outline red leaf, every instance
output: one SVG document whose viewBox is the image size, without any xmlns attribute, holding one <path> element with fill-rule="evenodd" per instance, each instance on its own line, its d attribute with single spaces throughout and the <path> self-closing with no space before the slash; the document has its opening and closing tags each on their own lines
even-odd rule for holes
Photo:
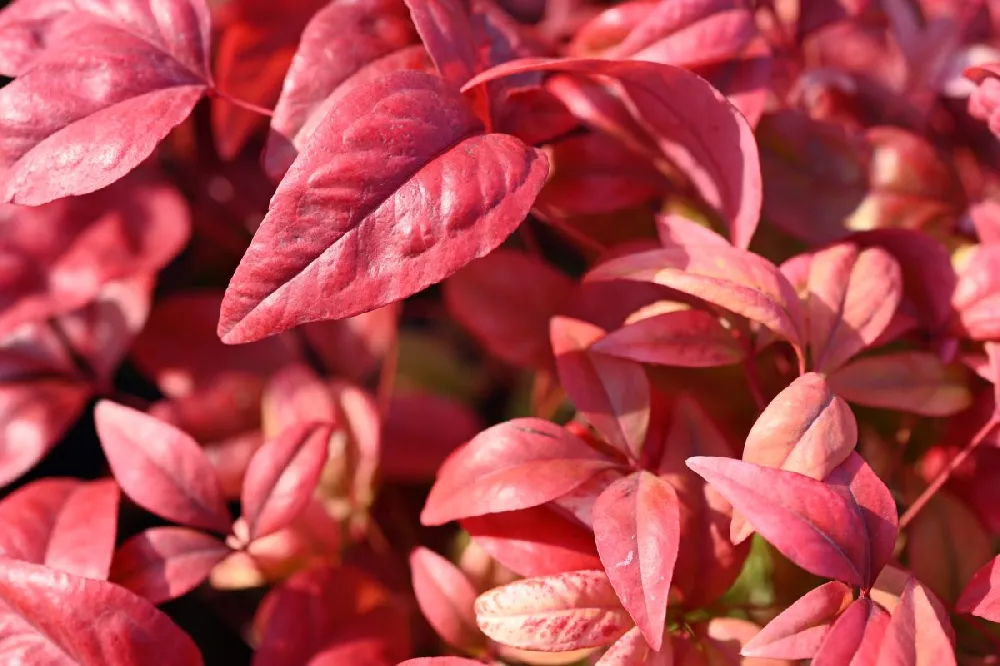
<svg viewBox="0 0 1000 666">
<path fill-rule="evenodd" d="M 340 0 L 328 4 L 314 15 L 298 38 L 298 47 L 287 74 L 275 109 L 264 159 L 265 171 L 275 180 L 280 179 L 332 104 L 355 86 L 397 69 L 421 69 L 429 71 L 432 67 L 425 49 L 417 44 L 418 38 L 409 17 L 408 11 L 402 0 L 356 0 L 348 3 Z"/>
<path fill-rule="evenodd" d="M 552 353 L 549 343 L 549 321 L 565 304 L 574 285 L 567 276 L 535 257 L 518 251 L 501 248 L 471 263 L 447 280 L 443 286 L 444 296 L 449 312 L 465 328 L 493 355 L 511 364 L 529 368 L 546 369 L 552 366 Z"/>
<path fill-rule="evenodd" d="M 952 298 L 952 304 L 957 314 L 958 323 L 964 334 L 972 339 L 983 340 L 996 338 L 1000 328 L 996 314 L 997 290 L 1000 283 L 1000 245 L 978 245 L 973 251 L 960 273 Z"/>
<path fill-rule="evenodd" d="M 821 482 L 802 475 L 724 458 L 693 457 L 687 460 L 688 466 L 719 490 L 747 519 L 761 535 L 790 560 L 810 573 L 839 580 L 857 586 L 864 584 L 868 560 L 868 539 L 860 540 L 857 536 L 866 532 L 856 508 L 840 493 Z"/>
<path fill-rule="evenodd" d="M 902 272 L 897 262 L 884 250 L 877 248 L 861 250 L 852 244 L 839 244 L 817 253 L 811 261 L 808 284 L 807 317 L 809 324 L 809 343 L 814 366 L 818 371 L 829 372 L 846 363 L 851 357 L 873 344 L 889 325 L 902 297 Z"/>
<path fill-rule="evenodd" d="M 608 334 L 593 344 L 592 349 L 603 354 L 638 362 L 678 367 L 714 367 L 735 364 L 743 359 L 743 351 L 732 333 L 714 315 L 701 310 L 689 309 L 659 314 L 640 319 Z"/>
<path fill-rule="evenodd" d="M 32 663 L 59 664 L 73 663 L 109 666 L 135 666 L 152 663 L 168 666 L 200 666 L 204 663 L 194 642 L 165 615 L 143 599 L 118 586 L 102 581 L 75 576 L 39 565 L 3 558 L 0 562 L 0 623 L 0 642 L 4 647 L 0 653 L 5 661 L 27 659 Z M 83 608 L 98 609 L 93 612 L 79 612 Z M 102 621 L 94 622 L 97 611 Z"/>
<path fill-rule="evenodd" d="M 552 61 L 538 60 L 513 61 L 484 72 L 464 86 L 466 90 L 491 80 L 526 72 L 553 72 L 611 81 L 610 89 L 616 102 L 632 124 L 632 128 L 614 124 L 598 128 L 625 139 L 629 146 L 641 152 L 672 160 L 691 181 L 705 200 L 727 221 L 734 244 L 742 248 L 748 246 L 759 219 L 762 191 L 757 151 L 751 128 L 722 95 L 699 77 L 683 69 L 658 63 L 580 59 L 561 59 Z"/>
<path fill-rule="evenodd" d="M 181 527 L 160 527 L 149 529 L 131 537 L 115 553 L 110 580 L 156 605 L 182 596 L 203 582 L 215 566 L 229 555 L 230 549 L 216 537 Z"/>
<path fill-rule="evenodd" d="M 427 393 L 403 394 L 396 393 L 391 399 L 382 434 L 382 457 L 379 463 L 379 471 L 382 479 L 400 481 L 428 481 L 433 479 L 444 460 L 461 445 L 467 443 L 483 429 L 479 416 L 463 403 L 446 397 Z"/>
<path fill-rule="evenodd" d="M 441 280 L 497 247 L 522 221 L 544 181 L 547 168 L 544 155 L 509 136 L 486 134 L 464 99 L 433 76 L 417 72 L 396 72 L 352 90 L 330 111 L 277 188 L 268 213 L 230 283 L 222 307 L 219 332 L 225 343 L 253 341 L 309 321 L 351 316 L 403 298 Z"/>
<path fill-rule="evenodd" d="M 274 439 L 266 443 L 257 451 L 247 467 L 241 497 L 242 514 L 248 525 L 248 538 L 252 540 L 272 533 L 290 524 L 308 502 L 318 482 L 329 452 L 329 440 L 333 431 L 332 425 L 308 423 L 291 426 Z"/>
<path fill-rule="evenodd" d="M 687 246 L 641 252 L 612 259 L 599 265 L 588 274 L 586 280 L 625 279 L 660 284 L 701 299 L 761 324 L 799 349 L 803 346 L 803 316 L 797 293 L 780 271 L 762 257 L 736 249 L 725 250 L 713 244 L 710 249 L 703 246 Z"/>
<path fill-rule="evenodd" d="M 424 657 L 412 659 L 400 663 L 398 666 L 479 666 L 481 662 L 460 657 L 448 656 L 442 657 Z"/>
<path fill-rule="evenodd" d="M 955 666 L 954 634 L 947 611 L 939 600 L 912 575 L 907 582 L 900 603 L 892 613 L 879 654 L 877 664 L 891 666 Z"/>
<path fill-rule="evenodd" d="M 853 591 L 841 582 L 831 581 L 808 592 L 773 619 L 743 647 L 741 654 L 748 657 L 784 659 L 812 659 L 830 628 L 833 619 L 853 601 Z"/>
<path fill-rule="evenodd" d="M 425 548 L 420 547 L 412 551 L 409 558 L 416 600 L 424 616 L 441 638 L 447 643 L 458 650 L 473 653 L 485 645 L 485 638 L 477 626 L 474 608 L 476 597 L 476 590 L 464 573 L 448 560 Z"/>
<path fill-rule="evenodd" d="M 142 412 L 106 400 L 98 403 L 95 413 L 97 431 L 113 474 L 124 492 L 139 505 L 164 518 L 192 527 L 201 527 L 223 533 L 227 532 L 231 521 L 215 471 L 196 442 L 183 432 Z"/>
<path fill-rule="evenodd" d="M 119 499 L 118 487 L 110 480 L 84 482 L 68 479 L 47 478 L 33 482 L 19 489 L 0 502 L 0 556 L 37 563 L 78 576 L 97 579 L 107 579 L 114 551 Z"/>
<path fill-rule="evenodd" d="M 335 644 L 320 651 L 308 662 L 308 666 L 339 666 L 349 664 L 363 664 L 367 666 L 395 666 L 396 660 L 391 657 L 390 652 L 384 641 L 374 637 L 364 637 L 348 642 Z"/>
<path fill-rule="evenodd" d="M 189 225 L 187 206 L 175 189 L 155 179 L 136 174 L 101 191 L 85 196 L 69 198 L 35 208 L 0 204 L 0 227 L 3 237 L 0 247 L 0 259 L 6 268 L 0 282 L 0 336 L 5 336 L 22 324 L 61 314 L 83 306 L 98 296 L 102 288 L 109 282 L 159 270 L 178 253 L 188 239 Z"/>
<path fill-rule="evenodd" d="M 591 351 L 592 345 L 604 335 L 604 330 L 586 322 L 564 317 L 553 317 L 550 324 L 551 341 L 560 383 L 582 416 L 613 445 L 623 452 L 637 457 L 641 450 L 649 420 L 650 387 L 644 369 L 635 362 L 615 358 Z"/>
<path fill-rule="evenodd" d="M 680 536 L 680 518 L 677 494 L 668 483 L 647 472 L 640 471 L 613 483 L 598 498 L 594 505 L 593 518 L 596 544 L 609 579 L 623 605 L 633 618 L 649 644 L 654 650 L 661 650 L 668 595 L 676 561 Z"/>
<path fill-rule="evenodd" d="M 556 512 L 549 504 L 520 510 L 496 513 L 462 519 L 460 525 L 490 556 L 512 571 L 523 576 L 544 576 L 585 569 L 599 569 L 602 565 L 596 550 L 592 531 L 578 522 Z"/>
<path fill-rule="evenodd" d="M 857 359 L 839 369 L 829 376 L 829 382 L 835 393 L 848 401 L 866 406 L 898 410 L 926 416 L 947 416 L 961 411 L 971 404 L 972 397 L 965 380 L 965 373 L 961 367 L 945 365 L 936 355 L 915 351 L 904 351 Z"/>
<path fill-rule="evenodd" d="M 594 666 L 673 666 L 672 649 L 669 641 L 662 647 L 661 651 L 654 651 L 643 636 L 638 627 L 634 627 L 620 638 L 605 652 Z"/>
<path fill-rule="evenodd" d="M 89 193 L 114 183 L 145 160 L 169 131 L 184 120 L 211 84 L 209 69 L 209 12 L 203 0 L 177 0 L 156 8 L 146 3 L 90 3 L 85 6 L 66 3 L 63 14 L 45 25 L 45 41 L 59 46 L 43 50 L 17 79 L 0 90 L 0 165 L 4 170 L 0 180 L 4 201 L 36 205 L 72 195 Z"/>
<path fill-rule="evenodd" d="M 468 81 L 478 70 L 477 45 L 467 11 L 462 3 L 455 0 L 405 0 L 415 27 L 442 77 L 451 85 L 458 88 Z"/>
<path fill-rule="evenodd" d="M 956 611 L 976 615 L 995 622 L 1000 622 L 1000 558 L 995 558 L 980 569 L 968 584 L 955 606 Z"/>
<path fill-rule="evenodd" d="M 602 471 L 616 467 L 615 463 L 603 457 L 586 443 L 555 424 L 535 418 L 522 418 L 495 426 L 481 433 L 449 458 L 442 467 L 421 514 L 421 522 L 425 525 L 440 525 L 456 519 L 537 506 L 567 493 Z"/>
<path fill-rule="evenodd" d="M 336 568 L 324 566 L 316 566 L 298 572 L 272 589 L 259 606 L 254 622 L 259 641 L 253 660 L 254 666 L 305 666 L 309 660 L 326 648 L 336 631 L 351 620 L 385 604 L 387 600 L 387 592 L 372 578 L 358 569 L 345 566 Z"/>
<path fill-rule="evenodd" d="M 866 597 L 853 602 L 837 619 L 830 628 L 812 661 L 813 666 L 877 666 L 880 646 L 889 622 L 889 614 L 876 603 Z"/>
<path fill-rule="evenodd" d="M 869 547 L 866 577 L 863 587 L 871 587 L 884 566 L 891 560 L 898 532 L 898 519 L 895 502 L 890 491 L 858 454 L 852 451 L 844 462 L 829 473 L 825 480 L 828 485 L 841 489 L 853 503 L 861 521 L 865 528 L 866 540 Z"/>
<path fill-rule="evenodd" d="M 502 644 L 523 649 L 558 652 L 605 645 L 622 636 L 632 625 L 631 618 L 621 606 L 606 575 L 598 571 L 576 571 L 545 577 L 523 579 L 485 593 L 476 599 L 475 609 L 479 626 L 489 637 Z"/>
</svg>

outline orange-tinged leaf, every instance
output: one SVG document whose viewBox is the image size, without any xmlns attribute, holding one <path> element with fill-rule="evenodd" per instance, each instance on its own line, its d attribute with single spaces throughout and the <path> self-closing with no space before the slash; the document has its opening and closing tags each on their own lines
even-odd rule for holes
<svg viewBox="0 0 1000 666">
<path fill-rule="evenodd" d="M 551 576 L 524 579 L 490 591 L 477 598 L 475 608 L 479 627 L 491 638 L 505 645 L 526 649 L 557 652 L 609 644 L 627 632 L 633 625 L 631 617 L 621 605 L 609 580 L 603 571 L 576 571 Z"/>
</svg>

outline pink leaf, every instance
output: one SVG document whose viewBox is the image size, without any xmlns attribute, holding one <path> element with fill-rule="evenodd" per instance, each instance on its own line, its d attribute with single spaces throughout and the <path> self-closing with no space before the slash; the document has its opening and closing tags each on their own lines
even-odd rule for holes
<svg viewBox="0 0 1000 666">
<path fill-rule="evenodd" d="M 1000 245 L 978 245 L 961 270 L 952 298 L 952 304 L 957 315 L 956 319 L 960 329 L 965 335 L 973 339 L 984 340 L 996 338 L 1000 329 L 1000 322 L 996 316 L 997 290 L 1000 283 Z"/>
<path fill-rule="evenodd" d="M 225 343 L 253 341 L 309 321 L 348 317 L 403 298 L 441 280 L 497 247 L 521 223 L 545 180 L 547 165 L 543 154 L 509 136 L 486 133 L 466 101 L 437 78 L 420 72 L 395 72 L 349 91 L 326 116 L 277 188 L 269 211 L 229 285 L 222 307 L 219 332 Z"/>
<path fill-rule="evenodd" d="M 835 617 L 853 601 L 853 591 L 841 582 L 831 581 L 812 590 L 797 600 L 772 620 L 742 648 L 742 655 L 749 657 L 784 659 L 811 659 L 819 648 Z"/>
<path fill-rule="evenodd" d="M 724 458 L 693 457 L 687 460 L 688 466 L 719 490 L 747 519 L 761 535 L 792 561 L 810 573 L 839 580 L 855 586 L 864 584 L 868 560 L 868 540 L 857 536 L 866 532 L 855 506 L 841 494 L 823 483 L 797 473 L 784 471 Z"/>
<path fill-rule="evenodd" d="M 559 652 L 608 644 L 623 635 L 632 625 L 631 618 L 621 606 L 606 575 L 599 571 L 576 571 L 553 576 L 523 579 L 480 595 L 475 604 L 477 620 L 481 629 L 491 638 L 502 644 L 523 649 Z"/>
<path fill-rule="evenodd" d="M 570 74 L 589 79 L 607 80 L 611 94 L 632 125 L 630 129 L 617 124 L 600 128 L 623 137 L 630 146 L 648 155 L 651 151 L 675 163 L 703 197 L 727 222 L 734 245 L 744 248 L 748 246 L 759 219 L 762 191 L 757 150 L 751 129 L 745 120 L 722 95 L 699 77 L 683 69 L 659 63 L 581 59 L 521 60 L 501 65 L 481 74 L 464 86 L 466 90 L 491 80 L 526 72 L 546 72 Z"/>
<path fill-rule="evenodd" d="M 144 531 L 132 537 L 123 544 L 115 554 L 111 572 L 111 580 L 154 604 L 159 604 L 181 596 L 198 586 L 208 577 L 214 566 L 230 554 L 230 549 L 219 538 L 182 527 L 158 527 Z"/>
<path fill-rule="evenodd" d="M 495 513 L 462 519 L 460 524 L 483 550 L 504 566 L 522 576 L 544 576 L 585 569 L 599 569 L 602 565 L 596 550 L 592 531 L 577 521 L 556 512 L 549 504 L 514 511 Z"/>
<path fill-rule="evenodd" d="M 108 401 L 100 401 L 95 410 L 96 427 L 112 472 L 125 494 L 142 507 L 164 518 L 192 527 L 200 527 L 223 533 L 229 530 L 230 518 L 215 471 L 196 442 L 185 433 L 153 417 L 125 406 Z"/>
<path fill-rule="evenodd" d="M 718 248 L 702 251 L 693 245 L 637 253 L 616 258 L 599 265 L 588 274 L 587 280 L 625 279 L 660 284 L 704 300 L 760 324 L 801 350 L 803 344 L 803 317 L 798 296 L 789 282 L 774 266 L 760 256 L 735 249 L 725 250 Z"/>
<path fill-rule="evenodd" d="M 201 666 L 203 661 L 194 642 L 167 617 L 148 602 L 126 590 L 110 583 L 77 576 L 35 564 L 3 558 L 0 562 L 0 643 L 0 657 L 6 661 L 52 664 L 100 664 L 104 666 L 135 666 L 152 663 L 168 666 Z M 80 613 L 83 608 L 100 609 L 87 613 Z M 95 613 L 99 614 L 100 622 L 95 622 Z"/>
<path fill-rule="evenodd" d="M 994 558 L 977 572 L 968 584 L 956 604 L 956 611 L 976 615 L 995 622 L 1000 622 L 1000 558 Z"/>
<path fill-rule="evenodd" d="M 423 615 L 442 639 L 456 649 L 473 653 L 485 645 L 485 639 L 477 626 L 474 608 L 476 597 L 476 590 L 464 573 L 448 560 L 425 548 L 420 547 L 412 551 L 409 558 L 416 600 Z"/>
<path fill-rule="evenodd" d="M 549 343 L 549 321 L 565 304 L 574 285 L 568 277 L 540 259 L 519 251 L 501 248 L 471 263 L 447 280 L 443 286 L 445 302 L 451 315 L 494 356 L 514 365 L 542 369 L 551 368 L 552 352 Z"/>
<path fill-rule="evenodd" d="M 592 350 L 602 354 L 644 363 L 678 367 L 715 367 L 739 363 L 743 357 L 743 351 L 735 337 L 713 314 L 700 310 L 689 309 L 660 314 L 641 319 L 609 333 L 593 344 Z"/>
<path fill-rule="evenodd" d="M 884 250 L 877 248 L 861 250 L 852 244 L 839 244 L 817 253 L 812 259 L 808 283 L 807 314 L 809 325 L 809 343 L 814 366 L 818 371 L 829 372 L 846 363 L 851 357 L 873 344 L 889 325 L 902 297 L 902 273 L 898 263 Z"/>
<path fill-rule="evenodd" d="M 946 609 L 937 597 L 912 575 L 907 582 L 899 604 L 892 613 L 879 654 L 878 664 L 889 666 L 955 666 L 954 632 Z"/>
<path fill-rule="evenodd" d="M 813 666 L 841 666 L 845 664 L 852 666 L 878 666 L 879 649 L 889 622 L 889 614 L 871 599 L 862 598 L 853 602 L 837 619 L 833 624 L 820 645 L 812 661 Z"/>
<path fill-rule="evenodd" d="M 642 367 L 636 363 L 592 352 L 590 347 L 605 334 L 602 329 L 586 322 L 565 317 L 553 317 L 550 324 L 551 341 L 560 383 L 582 416 L 613 445 L 623 452 L 637 456 L 641 449 L 649 419 L 649 383 Z"/>
<path fill-rule="evenodd" d="M 857 359 L 842 367 L 830 375 L 828 380 L 835 393 L 848 401 L 866 406 L 897 410 L 928 416 L 948 416 L 961 411 L 971 404 L 972 396 L 966 384 L 966 376 L 961 367 L 945 365 L 937 356 L 926 352 L 903 351 Z"/>
<path fill-rule="evenodd" d="M 110 480 L 84 482 L 68 479 L 47 478 L 33 482 L 19 489 L 0 502 L 0 555 L 38 564 L 79 576 L 97 579 L 107 579 L 114 551 L 119 499 L 118 487 Z"/>
<path fill-rule="evenodd" d="M 242 512 L 248 526 L 248 538 L 252 540 L 273 533 L 291 523 L 309 501 L 318 482 L 328 455 L 330 438 L 333 431 L 333 425 L 305 423 L 288 428 L 274 439 L 266 443 L 257 451 L 247 467 L 241 497 Z"/>
<path fill-rule="evenodd" d="M 495 426 L 481 433 L 449 458 L 442 467 L 421 514 L 421 522 L 425 525 L 440 525 L 455 519 L 532 507 L 556 498 L 572 490 L 600 472 L 615 467 L 615 463 L 602 456 L 586 443 L 555 424 L 535 418 L 522 418 Z"/>
<path fill-rule="evenodd" d="M 884 566 L 891 560 L 898 532 L 898 519 L 895 502 L 890 491 L 859 454 L 851 451 L 848 457 L 825 478 L 826 483 L 835 488 L 841 489 L 853 503 L 864 526 L 869 547 L 865 587 L 871 587 Z"/>
<path fill-rule="evenodd" d="M 62 5 L 66 12 L 45 25 L 45 40 L 59 46 L 41 51 L 15 81 L 0 90 L 0 168 L 4 169 L 0 180 L 4 201 L 35 205 L 72 195 L 89 193 L 114 183 L 145 160 L 169 131 L 184 120 L 211 84 L 209 68 L 209 12 L 203 0 L 177 0 L 161 6 L 147 3 L 95 3 Z"/>
<path fill-rule="evenodd" d="M 668 595 L 676 561 L 680 536 L 680 519 L 677 495 L 671 485 L 648 472 L 640 471 L 613 483 L 598 498 L 594 505 L 593 516 L 596 544 L 609 579 L 623 605 L 633 618 L 649 644 L 654 650 L 661 650 Z"/>
<path fill-rule="evenodd" d="M 447 656 L 442 657 L 424 657 L 412 659 L 400 663 L 398 666 L 480 666 L 481 662 L 461 657 Z"/>
<path fill-rule="evenodd" d="M 669 640 L 659 652 L 653 650 L 638 627 L 634 627 L 615 642 L 599 659 L 595 666 L 673 666 L 672 650 Z"/>
</svg>

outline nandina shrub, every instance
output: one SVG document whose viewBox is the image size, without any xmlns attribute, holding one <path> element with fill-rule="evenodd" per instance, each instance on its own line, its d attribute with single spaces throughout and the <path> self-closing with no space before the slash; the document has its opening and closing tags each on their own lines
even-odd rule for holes
<svg viewBox="0 0 1000 666">
<path fill-rule="evenodd" d="M 1000 3 L 989 0 L 550 0 L 13 0 L 0 16 L 0 179 L 0 663 L 124 666 L 251 663 L 255 666 L 466 666 L 477 663 L 636 666 L 812 663 L 819 666 L 995 664 L 1000 656 L 1000 400 Z"/>
</svg>

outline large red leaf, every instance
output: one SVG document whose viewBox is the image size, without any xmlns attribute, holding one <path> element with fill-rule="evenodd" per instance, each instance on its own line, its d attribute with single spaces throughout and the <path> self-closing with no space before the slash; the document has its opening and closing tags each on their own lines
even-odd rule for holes
<svg viewBox="0 0 1000 666">
<path fill-rule="evenodd" d="M 532 507 L 555 499 L 579 486 L 595 475 L 617 465 L 593 449 L 584 441 L 557 425 L 536 418 L 522 418 L 495 426 L 481 433 L 449 458 L 442 467 L 421 514 L 421 522 L 425 525 L 438 525 L 461 518 Z"/>
<path fill-rule="evenodd" d="M 211 84 L 209 69 L 209 12 L 203 0 L 175 0 L 162 4 L 146 2 L 120 3 L 105 1 L 61 4 L 62 14 L 44 25 L 44 39 L 51 45 L 31 60 L 31 65 L 15 81 L 0 90 L 0 157 L 2 200 L 35 205 L 71 195 L 93 192 L 118 180 L 145 160 L 170 130 L 184 120 Z"/>
<path fill-rule="evenodd" d="M 851 451 L 848 457 L 825 478 L 826 484 L 841 490 L 852 501 L 864 528 L 868 549 L 864 587 L 871 587 L 884 566 L 890 561 L 894 550 L 898 531 L 898 519 L 895 501 L 890 491 L 859 454 Z"/>
<path fill-rule="evenodd" d="M 154 604 L 159 604 L 184 595 L 207 579 L 214 566 L 223 560 L 231 551 L 221 540 L 216 537 L 182 527 L 159 527 L 144 531 L 132 537 L 123 544 L 115 554 L 111 572 L 111 580 Z"/>
<path fill-rule="evenodd" d="M 649 420 L 650 387 L 644 369 L 636 362 L 612 357 L 591 351 L 591 346 L 605 334 L 603 330 L 587 322 L 565 317 L 553 317 L 550 323 L 550 337 L 560 383 L 581 415 L 614 446 L 637 458 L 641 450 Z"/>
<path fill-rule="evenodd" d="M 114 551 L 119 497 L 118 487 L 110 480 L 84 482 L 68 479 L 47 478 L 36 481 L 16 491 L 0 502 L 0 555 L 38 564 L 88 578 L 107 579 Z"/>
<path fill-rule="evenodd" d="M 856 245 L 845 243 L 828 248 L 814 255 L 811 262 L 806 303 L 810 351 L 815 370 L 829 372 L 844 364 L 853 356 L 874 343 L 885 330 L 892 319 L 903 293 L 902 273 L 899 265 L 888 252 L 877 247 L 860 250 Z"/>
<path fill-rule="evenodd" d="M 242 516 L 247 521 L 248 538 L 252 540 L 272 533 L 288 525 L 306 507 L 318 482 L 329 452 L 329 441 L 333 431 L 333 425 L 305 422 L 288 428 L 271 441 L 267 442 L 257 451 L 247 467 L 241 496 Z"/>
<path fill-rule="evenodd" d="M 174 189 L 162 182 L 136 174 L 104 190 L 85 196 L 68 198 L 35 208 L 0 204 L 0 259 L 6 268 L 0 283 L 0 336 L 5 336 L 21 324 L 64 313 L 84 305 L 96 297 L 106 283 L 138 274 L 157 271 L 173 258 L 187 240 L 189 232 L 188 212 L 184 201 Z"/>
<path fill-rule="evenodd" d="M 1000 558 L 994 558 L 977 572 L 969 583 L 956 604 L 956 611 L 973 614 L 990 620 L 994 622 L 1000 622 Z"/>
<path fill-rule="evenodd" d="M 856 359 L 829 375 L 829 382 L 835 393 L 848 401 L 867 406 L 904 411 L 926 416 L 947 416 L 960 412 L 971 404 L 972 396 L 967 386 L 966 373 L 958 365 L 947 365 L 933 354 L 916 351 L 904 351 Z"/>
<path fill-rule="evenodd" d="M 734 451 L 701 406 L 689 396 L 678 396 L 671 406 L 661 394 L 655 394 L 649 442 L 650 460 L 654 460 L 657 450 L 661 453 L 655 471 L 674 488 L 679 501 L 680 543 L 672 581 L 672 602 L 675 606 L 691 609 L 704 607 L 726 592 L 739 575 L 749 550 L 749 543 L 735 546 L 729 538 L 729 529 L 733 512 L 730 504 L 721 494 L 685 465 L 685 461 L 692 456 L 730 456 Z"/>
<path fill-rule="evenodd" d="M 124 492 L 139 505 L 164 518 L 192 527 L 201 527 L 224 533 L 229 530 L 230 518 L 215 471 L 196 442 L 182 431 L 149 415 L 110 401 L 101 401 L 95 409 L 95 420 L 98 434 L 113 474 Z"/>
<path fill-rule="evenodd" d="M 724 326 L 715 315 L 701 310 L 687 309 L 651 315 L 629 323 L 619 329 L 610 332 L 591 346 L 594 352 L 638 362 L 678 367 L 714 367 L 735 364 L 743 359 L 743 351 L 733 333 Z"/>
<path fill-rule="evenodd" d="M 522 576 L 542 576 L 586 569 L 599 569 L 602 565 L 595 547 L 593 532 L 582 524 L 557 512 L 550 504 L 514 511 L 495 513 L 462 519 L 460 523 L 480 547 L 507 568 Z"/>
<path fill-rule="evenodd" d="M 652 648 L 658 651 L 662 645 L 668 595 L 676 561 L 680 537 L 680 519 L 678 497 L 670 484 L 647 472 L 641 471 L 612 483 L 594 502 L 593 519 L 596 544 L 607 575 L 619 598 Z"/>
<path fill-rule="evenodd" d="M 744 646 L 741 653 L 748 657 L 787 659 L 811 659 L 819 648 L 835 617 L 853 601 L 853 591 L 841 582 L 831 581 L 811 590 L 793 603 L 772 620 Z"/>
<path fill-rule="evenodd" d="M 911 575 L 906 584 L 899 605 L 893 610 L 878 657 L 878 664 L 889 666 L 955 666 L 954 632 L 946 609 L 933 593 Z"/>
<path fill-rule="evenodd" d="M 463 98 L 437 78 L 420 72 L 396 72 L 348 91 L 325 118 L 278 187 L 268 213 L 230 283 L 222 307 L 219 334 L 228 343 L 252 341 L 309 321 L 351 316 L 403 298 L 441 280 L 497 247 L 522 221 L 543 183 L 548 169 L 544 155 L 509 136 L 483 133 L 483 127 Z"/>
<path fill-rule="evenodd" d="M 74 666 L 78 664 L 109 666 L 138 666 L 155 663 L 165 666 L 201 666 L 203 661 L 195 643 L 166 616 L 145 600 L 111 583 L 76 576 L 35 564 L 2 558 L 0 564 L 0 629 L 0 659 L 9 663 L 50 664 L 54 666 Z"/>
<path fill-rule="evenodd" d="M 480 595 L 476 601 L 475 607 L 478 624 L 487 636 L 505 645 L 524 649 L 558 652 L 610 644 L 634 625 L 628 613 L 622 607 L 606 575 L 601 571 L 576 571 L 545 577 L 523 579 Z"/>
<path fill-rule="evenodd" d="M 349 89 L 363 82 L 397 69 L 428 69 L 432 67 L 425 49 L 417 44 L 418 38 L 402 0 L 337 0 L 329 3 L 314 15 L 298 37 L 298 47 L 287 73 L 274 112 L 264 162 L 267 173 L 277 181 L 286 171 L 332 103 Z"/>
<path fill-rule="evenodd" d="M 745 120 L 720 93 L 699 77 L 683 69 L 665 64 L 635 61 L 613 61 L 582 59 L 520 60 L 495 67 L 481 74 L 465 85 L 466 90 L 491 80 L 527 72 L 544 72 L 574 75 L 578 80 L 565 79 L 573 94 L 588 107 L 595 101 L 578 87 L 579 79 L 609 81 L 602 99 L 612 96 L 618 108 L 615 119 L 590 108 L 570 108 L 589 123 L 620 137 L 631 147 L 645 154 L 672 161 L 693 184 L 701 195 L 727 222 L 734 245 L 744 248 L 748 246 L 759 219 L 762 191 L 757 150 L 751 129 Z"/>
<path fill-rule="evenodd" d="M 865 534 L 865 527 L 854 505 L 839 492 L 821 482 L 800 474 L 724 458 L 692 457 L 687 462 L 688 466 L 719 490 L 747 519 L 761 535 L 792 561 L 807 571 L 858 586 L 864 584 L 868 561 L 868 542 L 858 536 Z"/>
<path fill-rule="evenodd" d="M 646 251 L 614 258 L 599 265 L 587 275 L 586 280 L 601 280 L 624 279 L 660 284 L 704 300 L 760 324 L 800 349 L 803 345 L 803 315 L 798 296 L 792 286 L 776 267 L 758 255 L 736 249 L 724 250 L 713 244 L 709 247 L 688 246 Z"/>
<path fill-rule="evenodd" d="M 417 602 L 423 615 L 442 639 L 456 649 L 473 653 L 485 645 L 485 638 L 478 629 L 474 610 L 476 590 L 464 573 L 448 560 L 425 548 L 420 547 L 412 551 L 409 558 L 414 590 Z"/>
<path fill-rule="evenodd" d="M 853 602 L 837 619 L 833 624 L 820 645 L 811 663 L 815 666 L 878 666 L 880 646 L 889 623 L 889 614 L 875 602 L 867 598 L 862 598 Z"/>
<path fill-rule="evenodd" d="M 493 355 L 509 363 L 525 367 L 543 369 L 551 367 L 552 351 L 549 342 L 549 320 L 564 307 L 573 287 L 572 281 L 565 275 L 540 259 L 522 252 L 501 248 L 471 263 L 447 280 L 443 286 L 445 302 L 452 316 L 465 328 Z"/>
</svg>

